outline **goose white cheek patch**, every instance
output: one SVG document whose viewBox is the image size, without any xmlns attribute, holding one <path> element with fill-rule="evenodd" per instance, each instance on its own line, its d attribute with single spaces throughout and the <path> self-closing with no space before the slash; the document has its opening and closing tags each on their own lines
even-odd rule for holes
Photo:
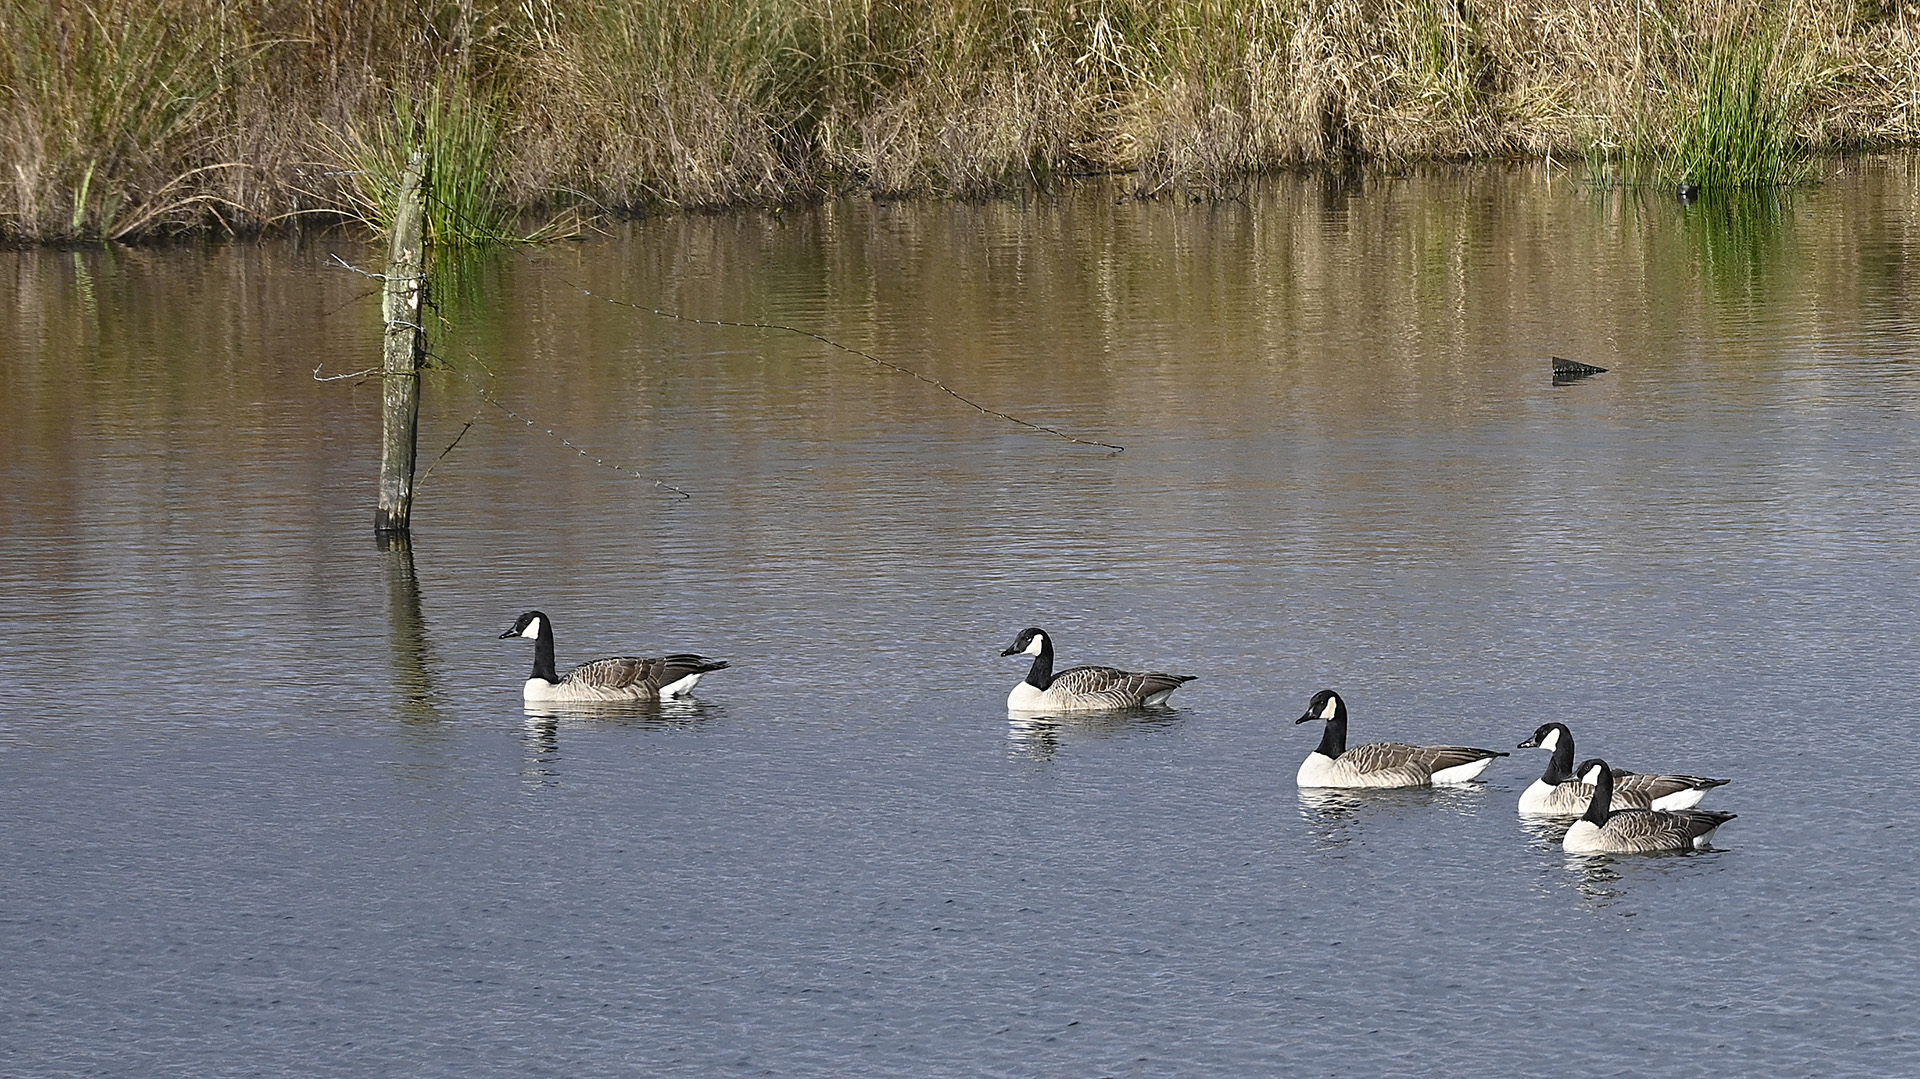
<svg viewBox="0 0 1920 1079">
<path fill-rule="evenodd" d="M 1032 639 L 1023 654 L 1036 656 L 1040 655 L 1045 641 L 1044 635 L 1040 634 L 1036 634 Z"/>
<path fill-rule="evenodd" d="M 1330 720 L 1335 717 L 1338 699 L 1330 697 L 1320 713 L 1319 718 L 1326 720 Z"/>
<path fill-rule="evenodd" d="M 537 639 L 540 634 L 542 623 L 541 619 L 536 618 L 529 622 L 520 635 L 525 638 Z"/>
</svg>

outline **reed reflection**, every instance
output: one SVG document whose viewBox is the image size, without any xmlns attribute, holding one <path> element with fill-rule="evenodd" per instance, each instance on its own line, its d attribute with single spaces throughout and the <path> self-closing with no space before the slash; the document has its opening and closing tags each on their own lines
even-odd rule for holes
<svg viewBox="0 0 1920 1079">
<path fill-rule="evenodd" d="M 1782 268 L 1792 266 L 1797 254 L 1787 235 L 1792 219 L 1792 195 L 1776 188 L 1747 191 L 1706 191 L 1696 203 L 1684 205 L 1681 211 L 1687 233 L 1696 245 L 1697 261 L 1716 293 L 1724 299 L 1754 299 L 1764 292 L 1770 280 L 1782 276 Z"/>
</svg>

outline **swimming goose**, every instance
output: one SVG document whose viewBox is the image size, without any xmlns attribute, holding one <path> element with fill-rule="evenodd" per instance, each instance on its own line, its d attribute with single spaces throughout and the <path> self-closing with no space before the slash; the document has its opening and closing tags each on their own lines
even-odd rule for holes
<svg viewBox="0 0 1920 1079">
<path fill-rule="evenodd" d="M 1344 700 L 1330 688 L 1316 694 L 1296 724 L 1319 720 L 1327 724 L 1319 747 L 1304 760 L 1296 776 L 1300 787 L 1418 787 L 1464 783 L 1475 779 L 1496 758 L 1510 755 L 1505 752 L 1458 746 L 1421 745 L 1387 742 L 1346 748 L 1347 710 Z"/>
<path fill-rule="evenodd" d="M 539 611 L 526 611 L 501 638 L 524 637 L 536 641 L 532 672 L 523 689 L 527 701 L 627 701 L 665 699 L 690 694 L 702 675 L 729 667 L 728 662 L 685 653 L 650 658 L 628 657 L 604 658 L 581 664 L 559 678 L 555 666 L 555 640 L 550 618 Z"/>
<path fill-rule="evenodd" d="M 1590 784 L 1581 780 L 1572 769 L 1575 742 L 1566 724 L 1551 722 L 1540 726 L 1531 737 L 1516 748 L 1543 748 L 1552 751 L 1545 773 L 1522 793 L 1517 810 L 1521 815 L 1576 816 L 1584 813 L 1593 793 Z M 1642 774 L 1614 768 L 1614 791 L 1611 809 L 1681 810 L 1694 807 L 1712 789 L 1730 781 L 1681 774 Z"/>
<path fill-rule="evenodd" d="M 1604 761 L 1596 759 L 1582 763 L 1578 774 L 1591 782 L 1595 790 L 1586 813 L 1569 828 L 1563 840 L 1563 849 L 1572 853 L 1653 853 L 1707 848 L 1716 829 L 1738 815 L 1730 813 L 1692 809 L 1673 811 L 1609 808 L 1614 795 L 1614 774 Z"/>
<path fill-rule="evenodd" d="M 1012 645 L 1002 652 L 1003 656 L 1030 655 L 1035 657 L 1027 676 L 1010 691 L 1007 703 L 1010 710 L 1052 712 L 1106 710 L 1164 703 L 1177 688 L 1196 677 L 1155 672 L 1137 673 L 1101 666 L 1080 666 L 1053 672 L 1054 652 L 1049 635 L 1036 626 L 1021 631 Z"/>
</svg>

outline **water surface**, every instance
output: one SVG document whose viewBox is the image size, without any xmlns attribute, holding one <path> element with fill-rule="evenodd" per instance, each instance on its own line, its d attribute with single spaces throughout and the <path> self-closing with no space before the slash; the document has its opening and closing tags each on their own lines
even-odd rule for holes
<svg viewBox="0 0 1920 1079">
<path fill-rule="evenodd" d="M 371 283 L 328 263 L 377 257 L 346 239 L 245 247 L 2 254 L 0 591 L 12 628 L 0 643 L 0 1070 L 15 1075 L 1430 1074 L 1894 1075 L 1917 1068 L 1911 855 L 1916 554 L 1920 552 L 1920 368 L 1915 367 L 1920 173 L 1899 159 L 1832 167 L 1825 183 L 1763 206 L 1694 206 L 1593 191 L 1557 170 L 1444 171 L 1362 181 L 1280 178 L 1219 206 L 1119 201 L 1097 187 L 1019 205 L 837 203 L 811 211 L 645 221 L 599 241 L 482 257 L 441 287 L 412 550 L 383 552 L 371 538 L 379 386 L 354 378 L 379 348 Z M 1574 860 L 1512 807 L 1545 758 L 1519 750 L 1467 790 L 1303 796 L 1291 778 L 1318 732 L 1291 722 L 1324 685 L 1349 698 L 1355 737 L 1512 746 L 1551 718 L 1617 764 L 1733 777 L 1708 804 L 1741 814 L 1706 855 Z M 529 647 L 495 636 L 530 606 L 554 616 L 562 664 L 612 652 L 694 650 L 731 659 L 691 703 L 588 714 L 529 714 L 518 699 Z M 1199 675 L 1164 711 L 1011 722 L 1003 703 L 1021 665 L 997 654 L 1027 624 L 1052 630 L 1064 663 L 1101 662 Z M 794 333 L 678 321 L 652 313 L 804 328 L 953 390 Z M 1554 387 L 1551 354 L 1610 368 L 1598 378 Z"/>
</svg>

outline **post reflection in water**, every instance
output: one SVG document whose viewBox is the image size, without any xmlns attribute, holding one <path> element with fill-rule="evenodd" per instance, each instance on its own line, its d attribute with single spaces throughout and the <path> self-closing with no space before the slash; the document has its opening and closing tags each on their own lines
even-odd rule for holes
<svg viewBox="0 0 1920 1079">
<path fill-rule="evenodd" d="M 441 719 L 436 704 L 437 692 L 430 673 L 432 667 L 421 606 L 421 598 L 410 541 L 403 535 L 384 533 L 378 538 L 386 578 L 389 636 L 389 654 L 400 719 L 410 723 L 434 723 Z"/>
</svg>

